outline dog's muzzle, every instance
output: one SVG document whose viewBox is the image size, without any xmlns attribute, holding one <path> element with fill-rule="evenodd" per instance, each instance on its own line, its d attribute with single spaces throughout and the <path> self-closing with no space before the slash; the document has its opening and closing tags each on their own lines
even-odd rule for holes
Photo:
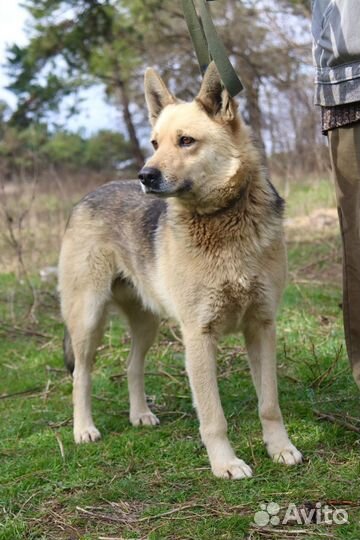
<svg viewBox="0 0 360 540">
<path fill-rule="evenodd" d="M 147 191 L 159 191 L 162 183 L 162 174 L 160 170 L 156 168 L 150 167 L 143 167 L 139 173 L 138 177 L 144 187 L 145 187 Z"/>
</svg>

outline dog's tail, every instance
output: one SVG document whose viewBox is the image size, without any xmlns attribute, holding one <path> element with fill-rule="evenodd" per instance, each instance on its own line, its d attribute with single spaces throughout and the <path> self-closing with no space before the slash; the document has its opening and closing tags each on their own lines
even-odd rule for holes
<svg viewBox="0 0 360 540">
<path fill-rule="evenodd" d="M 64 333 L 63 345 L 64 357 L 64 362 L 66 367 L 70 373 L 71 374 L 73 374 L 74 369 L 75 365 L 75 359 L 72 346 L 71 338 L 69 333 L 66 327 L 65 326 Z"/>
</svg>

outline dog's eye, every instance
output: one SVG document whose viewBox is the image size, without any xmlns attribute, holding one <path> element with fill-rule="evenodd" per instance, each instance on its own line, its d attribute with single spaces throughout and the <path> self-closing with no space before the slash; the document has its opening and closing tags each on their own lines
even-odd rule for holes
<svg viewBox="0 0 360 540">
<path fill-rule="evenodd" d="M 187 136 L 181 136 L 179 140 L 179 146 L 182 147 L 188 147 L 195 143 L 195 139 L 191 137 Z"/>
<path fill-rule="evenodd" d="M 156 150 L 158 149 L 158 142 L 155 140 L 151 140 L 151 143 L 155 151 Z"/>
</svg>

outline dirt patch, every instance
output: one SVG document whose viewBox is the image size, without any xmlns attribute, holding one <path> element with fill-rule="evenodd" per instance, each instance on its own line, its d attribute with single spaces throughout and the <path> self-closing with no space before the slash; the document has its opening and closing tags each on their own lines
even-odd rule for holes
<svg viewBox="0 0 360 540">
<path fill-rule="evenodd" d="M 284 224 L 287 238 L 293 240 L 297 240 L 301 241 L 312 237 L 316 235 L 326 236 L 338 234 L 338 216 L 336 208 L 318 208 L 308 215 L 299 216 L 285 219 Z"/>
<path fill-rule="evenodd" d="M 100 540 L 107 540 L 111 538 L 123 538 L 122 534 L 126 532 L 126 537 L 131 534 L 137 537 L 148 538 L 151 533 L 175 519 L 190 519 L 194 521 L 217 517 L 245 515 L 252 515 L 254 510 L 245 504 L 233 506 L 225 503 L 220 505 L 219 500 L 210 498 L 206 502 L 195 500 L 191 500 L 170 506 L 166 503 L 161 509 L 161 503 L 155 507 L 140 501 L 123 501 L 100 503 L 95 506 L 77 506 L 73 510 L 62 508 L 60 504 L 55 501 L 50 501 L 50 506 L 42 516 L 29 522 L 31 529 L 43 535 L 50 540 L 79 540 L 85 535 L 93 535 Z M 171 538 L 180 539 L 177 535 L 172 535 Z"/>
<path fill-rule="evenodd" d="M 314 263 L 298 270 L 292 275 L 293 280 L 298 283 L 302 283 L 327 284 L 334 285 L 340 287 L 342 286 L 342 269 L 341 256 L 330 256 L 330 257 Z"/>
<path fill-rule="evenodd" d="M 300 283 L 308 282 L 330 284 L 334 284 L 340 287 L 342 279 L 342 259 L 339 224 L 338 223 L 338 216 L 336 208 L 319 208 L 309 214 L 286 219 L 284 224 L 286 237 L 289 250 L 299 248 L 304 249 L 304 258 L 293 267 L 290 272 L 290 280 Z"/>
</svg>

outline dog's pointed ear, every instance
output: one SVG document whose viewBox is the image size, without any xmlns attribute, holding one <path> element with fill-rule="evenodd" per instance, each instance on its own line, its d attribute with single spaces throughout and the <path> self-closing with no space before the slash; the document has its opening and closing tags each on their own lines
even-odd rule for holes
<svg viewBox="0 0 360 540">
<path fill-rule="evenodd" d="M 149 121 L 153 127 L 160 113 L 165 106 L 176 103 L 176 99 L 169 91 L 161 78 L 153 68 L 147 68 L 144 78 L 145 96 L 146 101 L 149 113 Z"/>
<path fill-rule="evenodd" d="M 196 99 L 199 104 L 203 107 L 210 116 L 221 118 L 223 121 L 231 123 L 236 117 L 237 113 L 237 106 L 235 101 L 224 87 L 215 63 L 212 61 L 209 65 L 205 73 L 203 81 L 198 95 Z"/>
</svg>

